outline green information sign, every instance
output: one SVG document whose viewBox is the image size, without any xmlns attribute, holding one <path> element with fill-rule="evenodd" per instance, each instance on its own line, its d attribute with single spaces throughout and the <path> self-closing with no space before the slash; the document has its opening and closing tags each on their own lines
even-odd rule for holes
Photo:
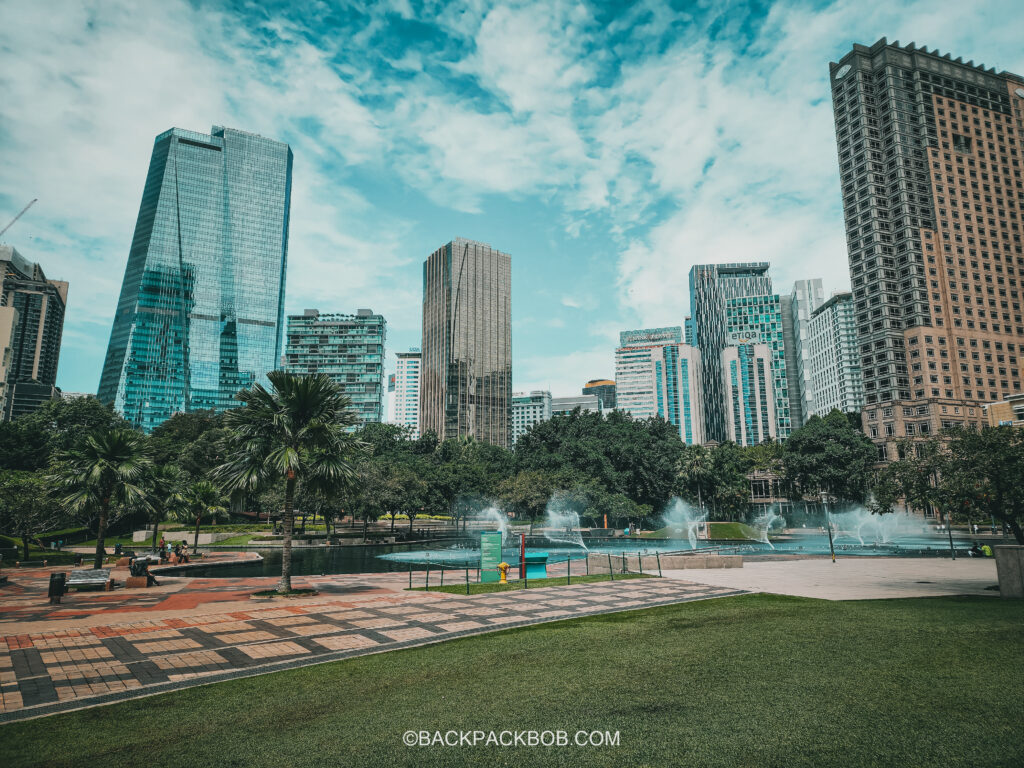
<svg viewBox="0 0 1024 768">
<path fill-rule="evenodd" d="M 497 567 L 502 561 L 502 534 L 498 532 L 480 533 L 481 563 L 480 567 L 481 571 L 480 580 L 484 582 L 496 582 L 500 580 L 500 575 Z"/>
</svg>

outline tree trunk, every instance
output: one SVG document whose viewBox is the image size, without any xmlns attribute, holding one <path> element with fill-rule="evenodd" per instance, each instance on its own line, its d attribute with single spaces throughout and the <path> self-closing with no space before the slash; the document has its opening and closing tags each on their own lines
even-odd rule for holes
<svg viewBox="0 0 1024 768">
<path fill-rule="evenodd" d="M 396 514 L 392 509 L 391 514 L 391 523 L 390 530 L 392 535 L 394 534 L 395 526 L 395 514 Z"/>
<path fill-rule="evenodd" d="M 200 530 L 201 519 L 202 515 L 197 513 L 196 521 L 196 525 L 194 539 L 193 551 L 198 551 L 198 538 Z"/>
<path fill-rule="evenodd" d="M 154 521 L 154 528 L 152 538 L 151 547 L 151 551 L 155 553 L 157 549 L 158 542 L 158 538 L 159 518 Z"/>
<path fill-rule="evenodd" d="M 294 509 L 293 509 L 296 480 L 294 472 L 290 472 L 286 484 L 283 515 L 282 573 L 277 592 L 283 594 L 291 591 L 291 557 Z"/>
<path fill-rule="evenodd" d="M 364 511 L 363 518 L 363 530 L 362 534 L 363 542 L 366 543 L 367 539 L 369 515 Z"/>
<path fill-rule="evenodd" d="M 103 558 L 105 553 L 104 544 L 104 540 L 107 524 L 109 505 L 109 499 L 106 499 L 102 502 L 97 525 L 97 541 L 94 560 L 94 569 L 100 569 L 103 564 Z"/>
<path fill-rule="evenodd" d="M 28 532 L 23 532 L 21 536 L 24 552 L 24 560 L 30 560 L 29 547 L 29 540 L 30 536 Z"/>
<path fill-rule="evenodd" d="M 413 536 L 413 528 L 415 517 L 415 512 L 410 509 L 409 513 L 409 534 L 410 540 Z"/>
</svg>

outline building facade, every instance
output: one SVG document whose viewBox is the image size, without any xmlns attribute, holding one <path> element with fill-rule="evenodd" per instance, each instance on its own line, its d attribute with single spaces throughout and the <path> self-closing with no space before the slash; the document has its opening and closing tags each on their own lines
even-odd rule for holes
<svg viewBox="0 0 1024 768">
<path fill-rule="evenodd" d="M 986 419 L 988 426 L 993 427 L 1005 426 L 1024 427 L 1024 393 L 1019 393 L 1010 396 L 1005 400 L 989 404 L 985 407 Z"/>
<path fill-rule="evenodd" d="M 97 396 L 110 403 L 135 426 L 149 431 L 175 413 L 206 409 L 221 411 L 236 405 L 235 393 L 255 383 L 269 384 L 265 374 L 277 368 L 281 349 L 293 154 L 286 144 L 241 131 L 215 126 L 209 135 L 173 128 L 156 137 Z"/>
<path fill-rule="evenodd" d="M 725 338 L 727 346 L 765 345 L 769 351 L 771 360 L 772 391 L 776 400 L 772 410 L 775 420 L 772 437 L 782 440 L 789 436 L 794 427 L 791 412 L 792 398 L 789 388 L 791 381 L 786 357 L 787 341 L 792 345 L 792 340 L 786 338 L 782 298 L 774 294 L 730 298 L 726 302 L 726 329 Z"/>
<path fill-rule="evenodd" d="M 513 446 L 520 437 L 536 424 L 550 419 L 552 415 L 552 401 L 551 392 L 544 390 L 539 390 L 526 393 L 514 393 L 512 399 L 512 440 Z"/>
<path fill-rule="evenodd" d="M 682 328 L 676 327 L 624 332 L 620 334 L 620 345 L 616 352 L 616 407 L 639 419 L 661 417 L 679 428 L 681 440 L 689 444 L 704 443 L 704 399 L 702 394 L 701 355 L 697 349 L 682 342 Z"/>
<path fill-rule="evenodd" d="M 776 379 L 772 372 L 773 352 L 766 343 L 727 346 L 721 353 L 721 365 L 723 373 L 723 391 L 725 395 L 725 418 L 727 429 L 727 439 L 744 446 L 755 445 L 770 440 L 778 439 L 775 409 L 778 400 L 772 384 Z"/>
<path fill-rule="evenodd" d="M 836 409 L 848 413 L 860 412 L 864 404 L 864 394 L 852 293 L 842 292 L 834 295 L 813 312 L 808 323 L 804 347 L 810 352 L 806 369 L 811 378 L 811 397 L 812 409 L 808 414 L 824 416 Z"/>
<path fill-rule="evenodd" d="M 419 348 L 413 348 L 408 351 L 396 353 L 396 371 L 394 375 L 394 390 L 391 396 L 393 407 L 392 422 L 409 428 L 412 439 L 419 438 L 419 412 L 421 355 Z"/>
<path fill-rule="evenodd" d="M 285 370 L 298 374 L 327 374 L 338 384 L 350 399 L 360 425 L 383 422 L 384 362 L 386 335 L 386 321 L 382 315 L 375 314 L 369 309 L 359 309 L 356 314 L 321 314 L 317 309 L 308 309 L 301 315 L 290 315 L 287 319 L 286 344 L 284 360 Z"/>
<path fill-rule="evenodd" d="M 783 297 L 782 303 L 787 370 L 789 378 L 790 409 L 794 429 L 798 428 L 815 412 L 810 364 L 809 333 L 808 325 L 813 311 L 825 302 L 822 279 L 797 280 L 789 297 Z"/>
<path fill-rule="evenodd" d="M 507 448 L 511 443 L 512 379 L 511 334 L 511 256 L 483 243 L 457 238 L 431 254 L 423 265 L 424 298 L 423 303 L 420 414 L 420 432 L 434 431 L 441 440 L 466 435 Z"/>
<path fill-rule="evenodd" d="M 30 412 L 60 391 L 55 389 L 68 291 L 68 282 L 47 279 L 40 265 L 30 262 L 11 246 L 0 246 L 0 346 L 7 349 L 0 349 L 0 368 L 0 403 L 7 403 L 3 412 L 10 418 Z M 15 384 L 20 384 L 17 409 L 13 407 L 11 397 Z"/>
<path fill-rule="evenodd" d="M 603 379 L 589 380 L 582 389 L 582 395 L 597 395 L 602 412 L 612 410 L 616 407 L 616 385 L 614 381 Z"/>
<path fill-rule="evenodd" d="M 581 395 L 561 397 L 553 397 L 551 400 L 551 416 L 568 415 L 578 408 L 583 412 L 593 412 L 602 413 L 602 409 L 599 397 L 595 394 Z"/>
<path fill-rule="evenodd" d="M 949 425 L 981 425 L 984 420 L 984 405 L 1021 391 L 1024 330 L 1020 293 L 1024 259 L 1022 236 L 1024 193 L 1019 162 L 1024 151 L 1024 77 L 983 67 L 913 45 L 890 44 L 883 38 L 871 46 L 857 45 L 839 61 L 829 64 L 854 307 L 865 394 L 864 429 L 878 445 L 880 460 L 896 458 L 895 440 L 930 433 Z"/>
<path fill-rule="evenodd" d="M 702 390 L 704 402 L 705 439 L 720 442 L 727 440 L 727 430 L 723 387 L 722 352 L 726 345 L 726 302 L 741 297 L 770 295 L 773 290 L 767 262 L 694 265 L 689 274 L 690 306 L 694 344 L 700 351 L 702 362 Z"/>
</svg>

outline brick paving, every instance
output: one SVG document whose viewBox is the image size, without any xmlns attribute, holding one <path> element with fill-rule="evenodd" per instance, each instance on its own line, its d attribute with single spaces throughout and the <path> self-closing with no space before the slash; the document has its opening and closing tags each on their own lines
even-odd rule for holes
<svg viewBox="0 0 1024 768">
<path fill-rule="evenodd" d="M 441 641 L 462 636 L 563 619 L 739 594 L 742 590 L 667 579 L 639 579 L 467 596 L 443 593 L 402 591 L 404 577 L 388 574 L 296 578 L 296 586 L 314 586 L 323 593 L 317 598 L 240 604 L 240 596 L 268 586 L 273 579 L 179 579 L 174 593 L 119 594 L 118 599 L 75 600 L 76 607 L 47 606 L 45 594 L 19 580 L 18 590 L 4 594 L 0 602 L 0 631 L 11 632 L 0 639 L 0 723 L 107 703 L 178 688 Z M 177 606 L 193 605 L 168 618 L 165 604 L 178 596 Z M 219 596 L 219 603 L 202 598 L 202 594 Z M 33 631 L 17 631 L 29 621 Z"/>
</svg>

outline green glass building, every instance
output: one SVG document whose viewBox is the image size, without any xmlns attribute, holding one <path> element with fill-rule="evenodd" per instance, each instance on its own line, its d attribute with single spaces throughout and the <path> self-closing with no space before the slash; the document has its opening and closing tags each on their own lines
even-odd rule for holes
<svg viewBox="0 0 1024 768">
<path fill-rule="evenodd" d="M 100 400 L 112 403 L 134 426 L 149 431 L 177 412 L 207 409 L 221 411 L 238 404 L 232 399 L 240 389 L 266 380 L 266 373 L 278 367 L 281 349 L 293 155 L 288 145 L 246 132 L 214 126 L 210 135 L 174 128 L 156 137 L 98 392 Z"/>
</svg>

